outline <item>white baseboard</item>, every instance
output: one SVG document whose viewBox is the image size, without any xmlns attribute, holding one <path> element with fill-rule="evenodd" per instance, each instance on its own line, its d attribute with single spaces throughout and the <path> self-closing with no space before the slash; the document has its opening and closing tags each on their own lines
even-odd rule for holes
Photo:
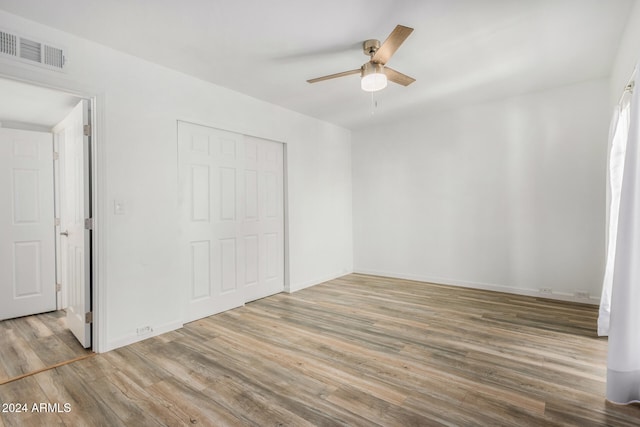
<svg viewBox="0 0 640 427">
<path fill-rule="evenodd" d="M 128 345 L 175 330 L 182 328 L 185 324 L 181 321 L 174 321 L 158 326 L 153 326 L 153 331 L 144 335 L 137 335 L 136 333 L 132 333 L 114 340 L 108 341 L 107 348 L 100 352 L 107 352 Z"/>
<path fill-rule="evenodd" d="M 500 292 L 564 301 L 596 305 L 599 305 L 600 301 L 599 297 L 590 296 L 590 298 L 581 298 L 571 294 L 562 292 L 542 293 L 536 289 L 519 288 L 493 284 L 448 279 L 439 277 L 432 277 L 382 271 L 360 269 L 356 269 L 354 273 L 410 280 L 437 284 Z"/>
<path fill-rule="evenodd" d="M 290 284 L 289 289 L 284 292 L 291 293 L 310 287 L 332 280 L 349 274 L 353 273 L 353 271 L 341 271 L 343 272 L 333 274 L 320 278 L 308 281 L 301 283 Z"/>
</svg>

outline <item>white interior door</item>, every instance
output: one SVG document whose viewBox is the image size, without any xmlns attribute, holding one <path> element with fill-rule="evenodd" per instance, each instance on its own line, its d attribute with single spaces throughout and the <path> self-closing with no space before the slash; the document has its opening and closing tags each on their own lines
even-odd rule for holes
<svg viewBox="0 0 640 427">
<path fill-rule="evenodd" d="M 190 321 L 243 305 L 248 301 L 282 291 L 284 283 L 283 190 L 283 149 L 282 144 L 202 126 L 179 122 L 178 136 L 179 150 L 179 202 L 181 211 L 183 276 L 188 286 L 185 320 Z"/>
<path fill-rule="evenodd" d="M 53 177 L 53 139 L 50 133 L 32 132 L 0 128 L 0 320 L 55 310 L 56 306 L 54 220 Z"/>
<path fill-rule="evenodd" d="M 59 141 L 60 217 L 60 233 L 61 281 L 67 295 L 66 319 L 68 327 L 85 348 L 91 347 L 91 319 L 88 315 L 91 311 L 91 253 L 91 231 L 84 220 L 91 218 L 90 205 L 90 152 L 89 135 L 85 135 L 85 126 L 89 126 L 89 100 L 82 100 L 74 109 L 54 130 Z"/>
</svg>

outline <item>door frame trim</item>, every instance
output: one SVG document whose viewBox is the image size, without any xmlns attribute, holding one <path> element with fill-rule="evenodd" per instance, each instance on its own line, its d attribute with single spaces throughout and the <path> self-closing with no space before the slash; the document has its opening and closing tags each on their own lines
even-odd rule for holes
<svg viewBox="0 0 640 427">
<path fill-rule="evenodd" d="M 100 267 L 105 265 L 106 240 L 103 236 L 104 228 L 102 221 L 108 218 L 105 211 L 106 202 L 102 199 L 106 194 L 106 166 L 106 151 L 103 125 L 105 114 L 105 95 L 102 91 L 84 88 L 67 88 L 30 79 L 23 78 L 0 71 L 0 78 L 37 87 L 53 90 L 66 94 L 89 100 L 91 110 L 90 114 L 91 120 L 90 151 L 91 208 L 93 223 L 91 242 L 91 303 L 93 316 L 92 331 L 92 350 L 97 353 L 108 351 L 106 331 L 106 292 L 102 284 L 106 282 L 105 271 Z"/>
</svg>

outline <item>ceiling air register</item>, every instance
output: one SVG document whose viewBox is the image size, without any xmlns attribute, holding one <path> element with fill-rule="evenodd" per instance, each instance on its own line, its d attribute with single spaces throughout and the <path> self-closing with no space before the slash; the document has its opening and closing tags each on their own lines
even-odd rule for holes
<svg viewBox="0 0 640 427">
<path fill-rule="evenodd" d="M 63 70 L 65 65 L 65 57 L 63 49 L 39 42 L 35 40 L 17 35 L 6 31 L 0 30 L 0 57 L 13 58 L 22 62 L 34 64 L 57 70 Z"/>
</svg>

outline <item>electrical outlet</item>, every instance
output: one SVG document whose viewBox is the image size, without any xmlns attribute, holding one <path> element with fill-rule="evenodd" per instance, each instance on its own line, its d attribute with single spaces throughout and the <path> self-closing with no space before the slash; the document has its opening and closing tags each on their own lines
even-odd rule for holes
<svg viewBox="0 0 640 427">
<path fill-rule="evenodd" d="M 540 293 L 547 294 L 551 294 L 553 292 L 551 288 L 540 288 L 539 291 Z"/>
<path fill-rule="evenodd" d="M 136 331 L 138 336 L 141 336 L 149 334 L 153 332 L 153 328 L 150 326 L 145 326 L 143 327 L 137 328 Z"/>
<path fill-rule="evenodd" d="M 574 294 L 576 298 L 587 299 L 591 298 L 590 297 L 589 292 L 582 291 L 578 291 Z"/>
</svg>

